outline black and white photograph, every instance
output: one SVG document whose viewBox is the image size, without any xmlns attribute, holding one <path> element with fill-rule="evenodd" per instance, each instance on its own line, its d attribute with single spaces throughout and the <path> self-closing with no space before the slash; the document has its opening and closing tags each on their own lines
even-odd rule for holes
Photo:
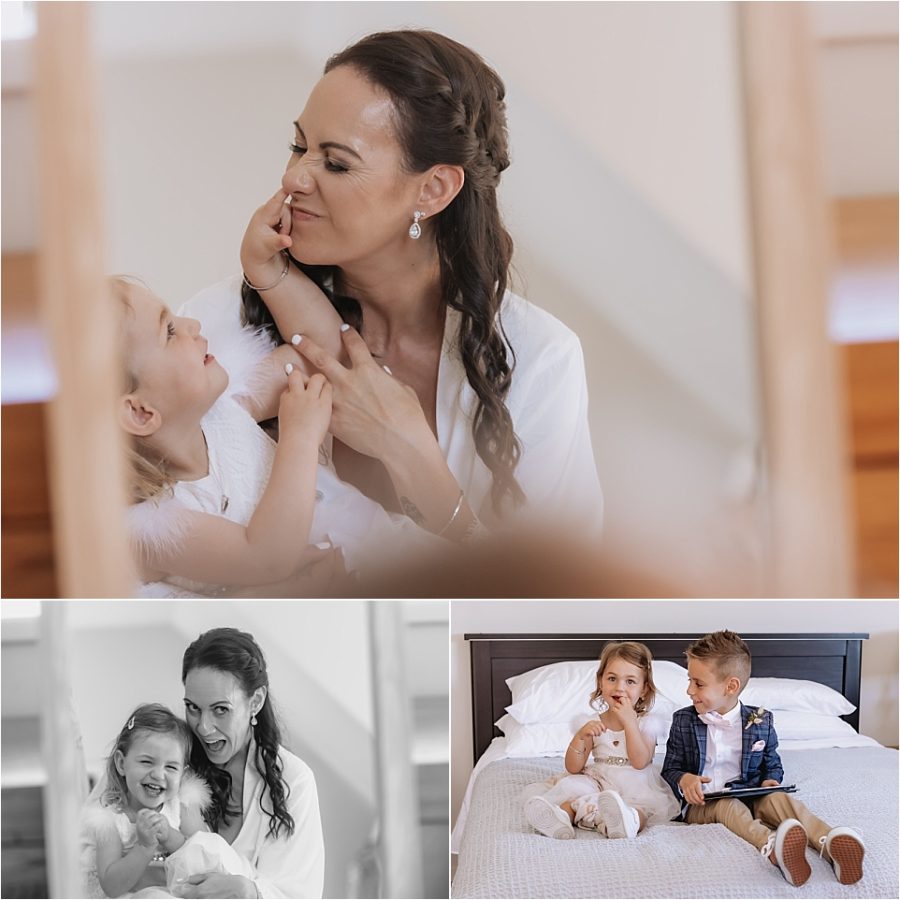
<svg viewBox="0 0 900 900">
<path fill-rule="evenodd" d="M 221 601 L 2 603 L 2 894 L 4 898 L 55 897 L 446 897 L 448 893 L 448 607 L 440 602 Z"/>
</svg>

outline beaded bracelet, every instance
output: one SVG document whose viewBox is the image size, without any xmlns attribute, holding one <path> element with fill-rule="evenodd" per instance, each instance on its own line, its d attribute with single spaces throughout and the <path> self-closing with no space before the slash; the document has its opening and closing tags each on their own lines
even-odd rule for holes
<svg viewBox="0 0 900 900">
<path fill-rule="evenodd" d="M 271 284 L 265 287 L 257 286 L 251 283 L 245 274 L 243 274 L 243 282 L 250 288 L 258 292 L 268 291 L 272 289 L 282 282 L 287 275 L 290 268 L 290 261 L 286 250 L 282 250 L 281 254 L 284 260 L 284 266 L 277 280 Z"/>
</svg>

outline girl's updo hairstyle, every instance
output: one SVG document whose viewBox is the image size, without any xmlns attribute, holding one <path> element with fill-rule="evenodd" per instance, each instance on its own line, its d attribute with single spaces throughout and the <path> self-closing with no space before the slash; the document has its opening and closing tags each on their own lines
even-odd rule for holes
<svg viewBox="0 0 900 900">
<path fill-rule="evenodd" d="M 325 74 L 340 66 L 349 66 L 391 97 L 396 111 L 394 125 L 408 173 L 419 173 L 439 164 L 460 165 L 465 173 L 464 185 L 451 204 L 431 219 L 440 261 L 442 299 L 461 314 L 460 351 L 467 379 L 479 399 L 472 425 L 477 453 L 493 474 L 492 499 L 495 511 L 506 496 L 518 504 L 526 498 L 513 473 L 522 451 L 505 404 L 516 356 L 506 341 L 498 315 L 506 288 L 514 243 L 502 222 L 495 193 L 502 173 L 509 165 L 504 83 L 476 52 L 445 36 L 428 30 L 400 30 L 371 34 L 327 60 Z M 257 325 L 267 322 L 260 298 L 244 287 L 245 320 Z M 334 297 L 332 301 L 345 320 L 353 317 L 349 298 Z M 321 284 L 323 267 L 301 267 Z"/>
<path fill-rule="evenodd" d="M 181 743 L 183 752 L 182 761 L 186 765 L 192 751 L 193 736 L 187 724 L 164 705 L 155 703 L 140 705 L 134 710 L 116 738 L 112 749 L 107 760 L 106 770 L 107 786 L 100 798 L 101 806 L 125 807 L 128 802 L 128 791 L 125 779 L 117 770 L 115 759 L 117 750 L 126 756 L 137 738 L 151 732 L 171 735 Z"/>
<path fill-rule="evenodd" d="M 621 659 L 633 665 L 642 670 L 645 681 L 645 696 L 640 698 L 633 706 L 638 717 L 646 715 L 652 707 L 655 699 L 656 690 L 652 675 L 652 655 L 648 647 L 642 643 L 633 641 L 607 643 L 601 653 L 596 676 L 596 687 L 590 698 L 590 704 L 596 708 L 596 704 L 600 702 L 602 691 L 602 677 L 607 666 L 614 659 Z"/>
<path fill-rule="evenodd" d="M 282 765 L 278 755 L 281 738 L 280 729 L 275 716 L 271 695 L 268 691 L 268 678 L 265 657 L 251 634 L 226 627 L 213 629 L 202 634 L 186 649 L 183 657 L 182 683 L 193 669 L 206 668 L 233 675 L 248 698 L 260 687 L 267 688 L 267 696 L 263 706 L 256 714 L 257 723 L 254 730 L 256 745 L 254 765 L 267 784 L 272 810 L 266 809 L 263 803 L 267 793 L 264 789 L 259 801 L 261 811 L 270 817 L 267 836 L 277 839 L 283 827 L 288 835 L 293 834 L 295 825 L 286 805 L 290 790 L 282 775 Z M 242 810 L 229 806 L 232 779 L 228 772 L 210 762 L 200 741 L 194 738 L 191 756 L 191 767 L 205 778 L 212 789 L 213 801 L 206 819 L 212 830 L 217 831 L 219 823 L 228 824 L 230 816 L 239 815 Z"/>
</svg>

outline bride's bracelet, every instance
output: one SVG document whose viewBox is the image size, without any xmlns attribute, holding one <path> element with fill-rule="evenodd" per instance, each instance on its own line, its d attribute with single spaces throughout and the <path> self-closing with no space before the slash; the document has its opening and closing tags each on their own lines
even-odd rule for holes
<svg viewBox="0 0 900 900">
<path fill-rule="evenodd" d="M 464 495 L 464 491 L 460 490 L 459 496 L 455 507 L 450 518 L 440 531 L 434 533 L 439 537 L 446 533 L 458 516 L 463 504 Z"/>
<path fill-rule="evenodd" d="M 272 289 L 281 283 L 287 275 L 290 268 L 290 263 L 288 254 L 286 250 L 280 251 L 284 261 L 283 268 L 277 280 L 267 286 L 257 286 L 251 283 L 245 274 L 243 274 L 243 282 L 250 288 L 258 292 L 263 292 Z"/>
</svg>

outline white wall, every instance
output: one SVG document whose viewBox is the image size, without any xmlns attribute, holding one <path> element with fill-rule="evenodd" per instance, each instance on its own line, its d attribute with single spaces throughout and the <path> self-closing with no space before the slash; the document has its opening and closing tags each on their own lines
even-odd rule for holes
<svg viewBox="0 0 900 900">
<path fill-rule="evenodd" d="M 806 5 L 814 35 L 818 41 L 817 64 L 820 122 L 824 154 L 824 170 L 828 193 L 833 196 L 859 196 L 898 193 L 898 122 L 900 116 L 900 79 L 898 75 L 898 37 L 900 33 L 900 6 L 895 2 L 876 2 L 857 0 L 853 2 L 817 2 Z"/>
<path fill-rule="evenodd" d="M 900 106 L 900 78 L 898 74 L 898 49 L 896 27 L 893 39 L 829 44 L 820 46 L 817 59 L 820 93 L 820 123 L 823 145 L 826 149 L 824 170 L 827 192 L 832 196 L 856 196 L 896 194 L 898 190 L 898 110 Z M 897 3 L 878 4 L 893 8 L 896 26 Z"/>
<path fill-rule="evenodd" d="M 703 633 L 724 628 L 742 632 L 868 632 L 871 638 L 863 644 L 860 714 L 860 732 L 888 745 L 896 745 L 898 732 L 898 603 L 889 601 L 678 601 L 455 601 L 451 602 L 451 810 L 455 822 L 472 766 L 471 691 L 469 645 L 463 638 L 464 633 L 523 633 L 694 632 Z"/>
<path fill-rule="evenodd" d="M 130 629 L 141 635 L 144 629 L 168 628 L 188 638 L 179 649 L 177 666 L 164 670 L 167 677 L 153 684 L 171 684 L 179 707 L 181 699 L 180 658 L 188 643 L 205 630 L 225 624 L 252 632 L 268 658 L 281 653 L 287 655 L 298 669 L 321 690 L 323 702 L 336 705 L 367 737 L 372 735 L 374 727 L 369 677 L 371 666 L 366 603 L 353 601 L 332 602 L 326 601 L 282 602 L 274 601 L 195 602 L 189 603 L 87 601 L 69 605 L 69 621 L 73 634 L 95 631 Z M 273 673 L 272 692 L 280 703 L 304 705 L 289 683 L 280 683 Z M 110 688 L 133 694 L 136 684 L 132 678 Z M 306 714 L 312 722 L 325 711 L 307 708 Z M 111 652 L 127 653 L 128 648 L 111 648 Z M 141 687 L 148 682 L 138 681 L 136 686 Z"/>
</svg>

